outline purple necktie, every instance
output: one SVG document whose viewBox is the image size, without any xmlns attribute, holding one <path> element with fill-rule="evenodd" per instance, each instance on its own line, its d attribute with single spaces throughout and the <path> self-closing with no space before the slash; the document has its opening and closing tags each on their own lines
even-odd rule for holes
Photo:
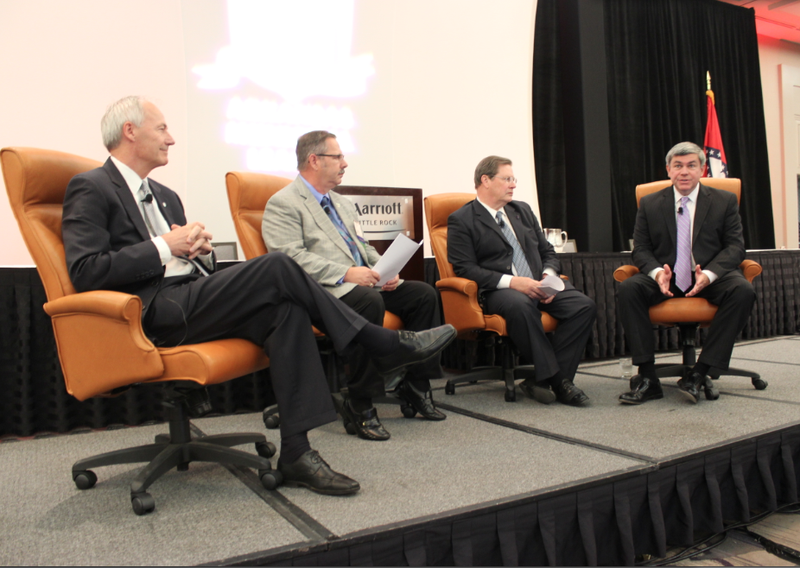
<svg viewBox="0 0 800 568">
<path fill-rule="evenodd" d="M 674 270 L 676 286 L 685 292 L 691 287 L 692 266 L 691 253 L 692 249 L 691 242 L 691 221 L 687 205 L 690 198 L 682 197 L 677 216 L 677 252 Z"/>
</svg>

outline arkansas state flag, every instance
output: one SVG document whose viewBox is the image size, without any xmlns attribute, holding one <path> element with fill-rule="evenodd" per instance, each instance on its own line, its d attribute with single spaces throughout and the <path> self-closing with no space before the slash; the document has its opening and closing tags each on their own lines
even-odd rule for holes
<svg viewBox="0 0 800 568">
<path fill-rule="evenodd" d="M 708 89 L 707 94 L 707 123 L 704 142 L 705 151 L 707 158 L 705 177 L 728 177 L 728 170 L 727 163 L 721 137 L 720 129 L 714 102 L 714 95 L 712 91 Z"/>
</svg>

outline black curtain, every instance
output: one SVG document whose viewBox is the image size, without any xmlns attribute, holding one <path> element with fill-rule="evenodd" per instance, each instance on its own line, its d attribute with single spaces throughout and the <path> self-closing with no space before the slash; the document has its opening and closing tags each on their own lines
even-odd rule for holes
<svg viewBox="0 0 800 568">
<path fill-rule="evenodd" d="M 636 212 L 634 189 L 637 184 L 666 178 L 664 158 L 670 147 L 685 139 L 703 145 L 706 120 L 706 71 L 710 72 L 730 176 L 742 178 L 743 190 L 740 208 L 747 248 L 774 248 L 774 234 L 765 125 L 754 11 L 712 0 L 584 0 L 604 3 L 606 52 L 613 239 L 615 250 L 625 250 L 632 235 Z M 570 188 L 563 182 L 564 167 L 569 167 L 560 118 L 568 110 L 561 100 L 569 100 L 569 93 L 561 92 L 559 74 L 570 73 L 558 63 L 558 0 L 538 0 L 535 33 L 533 87 L 534 151 L 543 224 L 563 227 L 565 216 L 560 205 L 570 199 Z"/>
</svg>

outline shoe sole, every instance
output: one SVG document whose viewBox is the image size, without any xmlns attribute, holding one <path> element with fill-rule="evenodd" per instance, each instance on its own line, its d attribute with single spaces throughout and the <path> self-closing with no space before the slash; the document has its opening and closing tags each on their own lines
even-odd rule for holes
<svg viewBox="0 0 800 568">
<path fill-rule="evenodd" d="M 307 483 L 303 482 L 284 479 L 283 486 L 290 487 L 296 487 L 305 488 L 319 494 L 337 496 L 341 496 L 354 494 L 360 490 L 360 485 L 354 489 L 338 490 L 328 490 L 316 488 Z"/>
<path fill-rule="evenodd" d="M 393 368 L 386 369 L 382 369 L 381 373 L 386 374 L 393 373 L 411 365 L 414 365 L 425 362 L 440 354 L 440 352 L 456 339 L 457 335 L 457 331 L 454 329 L 452 334 L 444 340 L 443 344 L 434 343 L 431 347 L 431 353 L 422 359 L 403 363 Z"/>
<path fill-rule="evenodd" d="M 649 397 L 643 400 L 636 401 L 619 398 L 619 402 L 623 404 L 636 405 L 640 405 L 652 400 L 656 400 L 663 399 L 663 393 L 659 396 L 655 396 Z"/>
<path fill-rule="evenodd" d="M 535 386 L 520 386 L 520 390 L 528 397 L 542 404 L 549 405 L 556 401 L 556 395 L 551 389 L 533 385 Z"/>
<path fill-rule="evenodd" d="M 679 388 L 679 392 L 685 399 L 694 404 L 697 404 L 698 400 L 698 398 L 687 391 Z"/>
</svg>

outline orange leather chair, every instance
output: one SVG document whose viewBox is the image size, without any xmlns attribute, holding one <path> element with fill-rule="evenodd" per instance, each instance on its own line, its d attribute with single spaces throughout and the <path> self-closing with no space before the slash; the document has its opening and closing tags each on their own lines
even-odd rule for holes
<svg viewBox="0 0 800 568">
<path fill-rule="evenodd" d="M 262 218 L 268 200 L 281 189 L 291 183 L 291 179 L 267 174 L 251 172 L 232 171 L 226 174 L 226 186 L 230 208 L 236 231 L 246 259 L 254 258 L 268 252 L 262 236 Z M 320 352 L 326 356 L 327 366 L 326 373 L 330 382 L 332 392 L 338 392 L 339 360 L 329 342 L 321 342 Z M 264 421 L 267 428 L 277 428 L 279 424 L 278 409 L 274 406 L 264 410 Z M 396 330 L 404 328 L 401 319 L 393 313 L 386 311 L 384 318 L 384 327 Z M 412 407 L 402 404 L 404 416 L 412 418 L 417 414 Z M 381 402 L 398 403 L 394 397 L 384 397 L 373 402 Z M 324 334 L 314 328 L 315 335 L 320 339 L 324 338 Z M 334 401 L 338 408 L 339 400 L 334 397 Z"/>
<path fill-rule="evenodd" d="M 718 308 L 703 298 L 693 297 L 691 298 L 671 298 L 651 307 L 649 311 L 651 322 L 655 325 L 670 327 L 677 326 L 679 330 L 682 353 L 682 364 L 656 364 L 658 378 L 671 377 L 683 377 L 696 364 L 696 337 L 698 328 L 710 326 Z M 724 371 L 713 368 L 708 372 L 711 379 L 717 379 L 722 375 L 750 377 L 754 387 L 759 390 L 765 389 L 768 383 L 762 379 L 758 373 L 735 368 Z M 741 180 L 736 178 L 702 178 L 701 183 L 710 187 L 731 192 L 735 194 L 739 203 L 741 194 Z M 636 186 L 637 208 L 642 197 L 671 186 L 671 180 L 661 180 Z M 744 260 L 740 266 L 746 279 L 751 282 L 762 272 L 762 268 L 756 261 Z M 620 283 L 639 272 L 637 267 L 630 265 L 623 265 L 615 270 L 614 279 Z M 707 381 L 705 388 L 707 398 L 716 398 L 718 393 L 712 383 Z M 633 378 L 630 385 L 632 390 L 637 387 Z"/>
<path fill-rule="evenodd" d="M 146 491 L 153 482 L 173 467 L 186 471 L 190 461 L 206 461 L 257 468 L 263 486 L 272 490 L 283 480 L 280 472 L 272 469 L 268 458 L 275 454 L 275 446 L 258 433 L 227 434 L 191 439 L 187 404 L 179 389 L 203 387 L 224 382 L 267 367 L 270 361 L 259 346 L 241 339 L 228 339 L 171 348 L 156 348 L 144 334 L 141 322 L 141 301 L 139 297 L 112 291 L 94 291 L 77 293 L 68 276 L 61 230 L 63 201 L 67 185 L 73 176 L 102 165 L 96 161 L 61 152 L 31 148 L 3 148 L 0 152 L 3 174 L 12 209 L 45 288 L 47 299 L 44 309 L 51 318 L 59 356 L 67 391 L 80 401 L 97 396 L 112 396 L 134 385 L 171 382 L 160 386 L 167 389 L 167 405 L 169 412 L 169 435 L 157 435 L 154 444 L 114 451 L 78 461 L 72 467 L 73 479 L 79 489 L 90 489 L 98 478 L 89 468 L 116 464 L 150 462 L 131 483 L 131 503 L 136 514 L 146 514 L 155 508 L 154 498 Z M 230 447 L 253 442 L 259 456 Z"/>
<path fill-rule="evenodd" d="M 441 294 L 445 321 L 457 329 L 459 339 L 478 341 L 490 348 L 498 348 L 500 365 L 474 368 L 465 374 L 447 381 L 445 388 L 446 394 L 455 394 L 455 384 L 471 383 L 481 380 L 503 380 L 506 386 L 505 401 L 510 402 L 516 401 L 516 389 L 515 380 L 535 376 L 533 365 L 514 365 L 514 355 L 513 344 L 508 336 L 505 319 L 498 315 L 486 315 L 478 303 L 478 286 L 474 281 L 456 276 L 447 255 L 447 226 L 449 215 L 467 203 L 475 199 L 475 193 L 444 193 L 429 196 L 424 199 L 426 220 L 429 231 L 431 247 L 434 254 L 441 279 L 436 284 Z M 555 331 L 558 321 L 543 311 L 542 322 L 546 332 Z"/>
</svg>

